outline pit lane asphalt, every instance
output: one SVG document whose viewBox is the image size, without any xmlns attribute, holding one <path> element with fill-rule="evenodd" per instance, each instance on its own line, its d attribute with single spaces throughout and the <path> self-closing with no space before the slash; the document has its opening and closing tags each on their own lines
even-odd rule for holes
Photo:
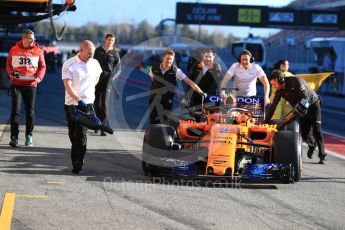
<svg viewBox="0 0 345 230">
<path fill-rule="evenodd" d="M 192 186 L 191 182 L 185 187 L 174 182 L 151 180 L 142 176 L 140 154 L 143 131 L 131 129 L 137 126 L 142 115 L 142 111 L 146 104 L 142 100 L 129 102 L 123 107 L 125 116 L 114 122 L 116 130 L 114 136 L 100 137 L 92 132 L 88 133 L 88 150 L 83 171 L 78 176 L 71 174 L 70 149 L 63 108 L 63 87 L 58 73 L 47 75 L 40 88 L 40 93 L 37 98 L 36 111 L 37 116 L 33 147 L 24 147 L 24 126 L 20 126 L 20 142 L 22 146 L 18 148 L 8 147 L 10 127 L 6 126 L 0 141 L 0 204 L 5 193 L 12 192 L 18 195 L 32 195 L 15 199 L 11 229 L 192 229 L 224 229 L 235 228 L 260 229 L 343 229 L 345 224 L 343 216 L 345 212 L 344 202 L 345 180 L 345 161 L 330 155 L 327 165 L 317 165 L 317 159 L 312 160 L 306 159 L 304 148 L 303 161 L 303 180 L 295 184 L 271 184 L 249 185 L 241 189 L 236 185 L 227 185 L 230 187 Z M 3 126 L 7 123 L 10 106 L 10 99 L 2 89 L 0 103 L 0 121 Z M 130 95 L 138 91 L 144 90 L 128 84 L 123 97 Z M 112 101 L 111 111 L 121 113 L 117 110 L 121 101 Z M 48 196 L 43 198 L 34 196 Z"/>
</svg>

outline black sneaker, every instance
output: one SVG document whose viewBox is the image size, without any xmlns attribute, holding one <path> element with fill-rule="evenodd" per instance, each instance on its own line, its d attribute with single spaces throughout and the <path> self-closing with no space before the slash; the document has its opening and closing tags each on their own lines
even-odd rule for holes
<svg viewBox="0 0 345 230">
<path fill-rule="evenodd" d="M 80 161 L 76 161 L 73 163 L 73 167 L 72 172 L 76 174 L 78 174 L 82 169 L 82 165 L 84 164 Z"/>
<path fill-rule="evenodd" d="M 327 156 L 323 157 L 321 157 L 319 163 L 320 164 L 326 164 L 327 158 Z"/>
<path fill-rule="evenodd" d="M 75 174 L 79 174 L 79 171 L 75 169 L 72 169 L 72 172 Z"/>
<path fill-rule="evenodd" d="M 313 155 L 315 148 L 309 148 L 307 153 L 307 157 L 310 159 L 313 159 Z"/>
<path fill-rule="evenodd" d="M 103 131 L 101 131 L 100 136 L 107 136 L 107 134 Z"/>
<path fill-rule="evenodd" d="M 19 146 L 18 142 L 18 138 L 14 137 L 12 137 L 11 141 L 9 143 L 10 146 L 13 147 L 18 147 Z"/>
</svg>

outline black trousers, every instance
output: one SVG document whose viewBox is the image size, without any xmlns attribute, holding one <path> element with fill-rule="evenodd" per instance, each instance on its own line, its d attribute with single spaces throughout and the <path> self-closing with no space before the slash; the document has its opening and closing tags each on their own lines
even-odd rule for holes
<svg viewBox="0 0 345 230">
<path fill-rule="evenodd" d="M 36 88 L 32 87 L 11 86 L 12 107 L 11 114 L 11 138 L 14 137 L 18 138 L 19 130 L 19 118 L 21 107 L 21 103 L 23 100 L 26 113 L 26 128 L 25 135 L 32 135 L 34 127 L 34 123 L 35 115 L 34 111 L 36 95 Z"/>
<path fill-rule="evenodd" d="M 155 94 L 150 96 L 149 105 L 150 110 L 151 108 L 150 119 L 150 124 L 162 124 L 166 123 L 167 120 L 170 112 L 171 112 L 173 104 L 174 93 L 168 92 L 168 93 L 161 95 L 163 94 Z"/>
<path fill-rule="evenodd" d="M 323 137 L 321 131 L 321 106 L 320 99 L 319 101 L 315 103 L 308 108 L 308 111 L 306 116 L 300 118 L 300 121 L 301 135 L 303 139 L 311 149 L 315 149 L 317 145 L 319 150 L 319 154 L 318 155 L 321 159 L 325 157 L 326 155 L 325 151 L 324 150 L 324 142 Z M 312 133 L 311 131 L 312 128 Z"/>
<path fill-rule="evenodd" d="M 65 111 L 68 128 L 68 134 L 72 145 L 71 150 L 71 155 L 72 165 L 77 161 L 83 162 L 84 157 L 86 152 L 87 144 L 87 137 L 86 132 L 87 134 L 87 129 L 84 127 L 80 125 L 73 122 L 72 121 L 72 112 L 71 107 L 72 109 L 73 105 L 67 106 L 69 105 L 64 105 L 64 109 Z"/>
<path fill-rule="evenodd" d="M 103 72 L 95 88 L 95 97 L 94 106 L 96 114 L 97 117 L 101 120 L 102 124 L 107 125 L 108 125 L 107 113 L 106 96 L 106 92 L 108 83 L 110 76 L 110 74 L 103 74 Z"/>
</svg>

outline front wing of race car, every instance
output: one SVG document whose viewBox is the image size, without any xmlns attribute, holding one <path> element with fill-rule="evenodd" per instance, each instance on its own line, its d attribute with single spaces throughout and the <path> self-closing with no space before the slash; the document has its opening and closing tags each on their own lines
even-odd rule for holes
<svg viewBox="0 0 345 230">
<path fill-rule="evenodd" d="M 271 181 L 285 183 L 294 183 L 294 170 L 292 165 L 287 163 L 266 163 L 262 164 L 256 163 L 249 163 L 245 165 L 242 172 L 232 176 L 204 175 L 206 164 L 202 162 L 192 162 L 184 160 L 180 160 L 173 158 L 166 158 L 151 157 L 151 159 L 147 159 L 143 164 L 143 168 L 146 174 L 150 176 L 173 178 L 197 180 L 222 181 L 231 182 L 231 181 L 254 182 L 267 182 Z"/>
</svg>

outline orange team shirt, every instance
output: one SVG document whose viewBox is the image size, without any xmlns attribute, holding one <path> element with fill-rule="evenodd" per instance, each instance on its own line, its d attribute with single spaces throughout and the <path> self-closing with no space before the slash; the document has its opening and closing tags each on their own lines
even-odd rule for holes
<svg viewBox="0 0 345 230">
<path fill-rule="evenodd" d="M 44 76 L 46 70 L 46 66 L 44 57 L 43 52 L 39 47 L 36 42 L 33 47 L 29 48 L 24 48 L 22 42 L 23 41 L 18 41 L 15 46 L 11 47 L 7 60 L 6 65 L 6 69 L 9 76 L 12 71 L 18 71 L 20 76 L 19 78 L 11 77 L 11 81 L 12 85 L 19 86 L 37 87 L 37 83 L 34 79 L 38 78 L 42 80 Z"/>
</svg>

